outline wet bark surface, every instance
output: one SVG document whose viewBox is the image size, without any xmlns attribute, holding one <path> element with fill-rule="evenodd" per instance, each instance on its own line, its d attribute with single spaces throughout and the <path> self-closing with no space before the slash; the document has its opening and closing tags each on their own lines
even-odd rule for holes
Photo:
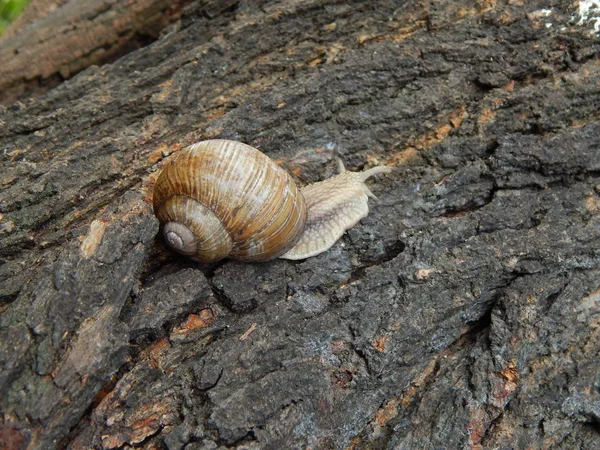
<svg viewBox="0 0 600 450">
<path fill-rule="evenodd" d="M 0 112 L 1 179 L 0 184 L 0 438 L 7 449 L 164 448 L 168 449 L 267 448 L 329 449 L 594 448 L 600 440 L 600 89 L 599 36 L 575 3 L 538 1 L 334 2 L 289 0 L 277 2 L 190 3 L 177 23 L 162 31 L 161 39 L 105 65 L 90 67 L 45 93 L 6 105 Z M 260 148 L 304 184 L 336 173 L 335 150 L 351 170 L 385 163 L 395 170 L 369 183 L 378 198 L 365 218 L 328 252 L 308 260 L 244 264 L 228 261 L 206 266 L 183 260 L 164 248 L 150 204 L 152 184 L 161 165 L 186 145 L 205 138 L 232 138 Z"/>
</svg>

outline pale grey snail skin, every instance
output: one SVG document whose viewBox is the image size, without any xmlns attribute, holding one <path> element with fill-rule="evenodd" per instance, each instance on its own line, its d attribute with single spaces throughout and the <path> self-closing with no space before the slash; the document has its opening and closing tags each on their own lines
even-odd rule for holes
<svg viewBox="0 0 600 450">
<path fill-rule="evenodd" d="M 364 183 L 372 175 L 391 172 L 391 167 L 380 166 L 361 172 L 346 171 L 339 159 L 340 174 L 324 181 L 311 184 L 299 190 L 289 175 L 261 152 L 243 143 L 225 140 L 210 140 L 196 143 L 182 150 L 175 160 L 166 165 L 155 184 L 153 201 L 155 214 L 159 219 L 165 240 L 174 250 L 199 262 L 213 262 L 225 258 L 251 262 L 282 258 L 296 260 L 318 255 L 328 249 L 349 229 L 368 214 L 368 197 L 375 197 Z"/>
<path fill-rule="evenodd" d="M 323 181 L 308 185 L 300 190 L 307 204 L 308 214 L 308 219 L 300 239 L 291 250 L 279 257 L 284 259 L 297 260 L 315 256 L 331 248 L 347 230 L 356 225 L 360 220 L 368 215 L 368 197 L 376 198 L 364 183 L 367 179 L 376 174 L 391 172 L 391 168 L 386 166 L 378 166 L 362 172 L 352 172 L 345 169 L 342 162 L 338 158 L 339 174 Z"/>
</svg>

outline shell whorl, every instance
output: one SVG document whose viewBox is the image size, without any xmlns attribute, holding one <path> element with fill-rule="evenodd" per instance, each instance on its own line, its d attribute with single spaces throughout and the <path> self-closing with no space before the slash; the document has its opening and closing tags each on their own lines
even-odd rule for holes
<svg viewBox="0 0 600 450">
<path fill-rule="evenodd" d="M 239 142 L 223 140 L 210 140 L 194 144 L 182 150 L 176 159 L 164 168 L 155 185 L 153 202 L 155 213 L 163 226 L 163 234 L 170 246 L 180 253 L 202 262 L 216 261 L 225 257 L 245 261 L 263 261 L 275 258 L 289 250 L 299 239 L 306 221 L 307 214 L 305 201 L 290 176 L 260 151 Z"/>
<path fill-rule="evenodd" d="M 224 225 L 212 211 L 193 198 L 182 195 L 174 195 L 165 199 L 158 208 L 155 207 L 156 214 L 163 226 L 163 235 L 168 245 L 178 252 L 195 260 L 202 262 L 217 260 L 227 257 L 233 248 L 233 242 Z"/>
</svg>

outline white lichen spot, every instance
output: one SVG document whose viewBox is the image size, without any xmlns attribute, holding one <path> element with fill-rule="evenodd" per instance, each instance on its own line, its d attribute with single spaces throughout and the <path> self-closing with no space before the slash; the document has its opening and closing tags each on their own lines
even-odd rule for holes
<svg viewBox="0 0 600 450">
<path fill-rule="evenodd" d="M 554 12 L 550 9 L 540 9 L 527 14 L 528 19 L 532 21 L 538 22 L 542 22 L 552 15 L 553 13 Z M 548 28 L 552 27 L 552 23 L 548 22 L 547 23 L 543 23 L 543 25 L 547 28 Z"/>
<path fill-rule="evenodd" d="M 579 20 L 577 23 L 578 26 L 582 26 L 588 23 L 592 23 L 593 27 L 594 33 L 600 33 L 600 0 L 580 0 L 579 3 L 579 7 L 578 12 Z"/>
<path fill-rule="evenodd" d="M 528 14 L 528 17 L 532 20 L 540 19 L 541 18 L 548 17 L 552 14 L 552 10 L 550 9 L 541 9 L 532 12 Z"/>
</svg>

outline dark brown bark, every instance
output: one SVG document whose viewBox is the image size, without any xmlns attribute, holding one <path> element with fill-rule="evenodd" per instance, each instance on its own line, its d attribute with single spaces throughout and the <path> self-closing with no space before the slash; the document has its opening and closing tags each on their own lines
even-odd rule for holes
<svg viewBox="0 0 600 450">
<path fill-rule="evenodd" d="M 598 313 L 600 309 L 600 45 L 591 20 L 582 20 L 569 1 L 303 2 L 191 3 L 178 23 L 150 45 L 103 66 L 89 68 L 44 94 L 8 105 L 1 111 L 0 270 L 0 435 L 7 448 L 138 448 L 199 449 L 232 448 L 396 449 L 595 448 L 600 437 Z M 334 174 L 333 148 L 351 170 L 382 163 L 395 167 L 393 173 L 370 184 L 379 201 L 371 203 L 371 213 L 326 254 L 300 262 L 279 260 L 263 264 L 221 263 L 205 267 L 178 258 L 163 247 L 149 203 L 157 169 L 184 145 L 214 136 L 239 140 L 260 148 L 305 183 Z"/>
</svg>

